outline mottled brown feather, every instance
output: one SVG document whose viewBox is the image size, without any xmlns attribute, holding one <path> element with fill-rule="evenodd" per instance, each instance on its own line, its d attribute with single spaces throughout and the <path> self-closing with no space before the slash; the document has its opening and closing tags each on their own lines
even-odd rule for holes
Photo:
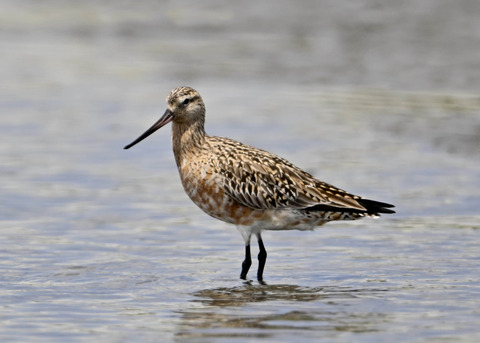
<svg viewBox="0 0 480 343">
<path fill-rule="evenodd" d="M 218 159 L 219 163 L 215 172 L 223 177 L 224 191 L 237 202 L 255 209 L 302 209 L 321 204 L 334 206 L 339 209 L 344 208 L 352 208 L 365 211 L 367 210 L 356 201 L 359 197 L 348 193 L 329 184 L 319 181 L 310 174 L 304 171 L 282 158 L 263 150 L 248 146 L 233 140 L 221 137 L 207 136 L 206 142 L 210 147 L 210 155 L 212 159 Z"/>
</svg>

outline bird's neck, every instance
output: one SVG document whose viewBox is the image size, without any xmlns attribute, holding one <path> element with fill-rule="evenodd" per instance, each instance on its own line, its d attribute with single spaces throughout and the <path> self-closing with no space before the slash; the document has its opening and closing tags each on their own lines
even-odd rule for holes
<svg viewBox="0 0 480 343">
<path fill-rule="evenodd" d="M 193 154 L 194 155 L 201 149 L 204 144 L 206 135 L 203 122 L 196 121 L 198 122 L 186 123 L 173 123 L 172 128 L 172 142 L 174 154 L 177 166 L 180 168 L 184 159 Z"/>
</svg>

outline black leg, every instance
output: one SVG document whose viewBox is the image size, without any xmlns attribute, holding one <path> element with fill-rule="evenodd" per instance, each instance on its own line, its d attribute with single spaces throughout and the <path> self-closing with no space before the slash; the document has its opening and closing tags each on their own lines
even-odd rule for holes
<svg viewBox="0 0 480 343">
<path fill-rule="evenodd" d="M 263 281 L 263 274 L 264 268 L 266 261 L 267 256 L 267 252 L 264 246 L 263 241 L 259 235 L 258 240 L 259 249 L 258 260 L 259 262 L 257 274 L 257 278 L 259 281 Z"/>
<path fill-rule="evenodd" d="M 242 269 L 240 277 L 241 279 L 246 280 L 246 277 L 252 262 L 251 260 L 250 245 L 246 245 L 245 248 L 245 259 L 242 263 Z"/>
</svg>

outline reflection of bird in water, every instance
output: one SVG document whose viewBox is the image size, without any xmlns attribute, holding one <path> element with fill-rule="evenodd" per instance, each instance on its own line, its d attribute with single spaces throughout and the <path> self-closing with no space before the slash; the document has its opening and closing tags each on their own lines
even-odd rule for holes
<svg viewBox="0 0 480 343">
<path fill-rule="evenodd" d="M 348 298 L 353 298 L 355 293 L 362 291 L 346 287 L 303 287 L 295 285 L 282 284 L 272 285 L 266 285 L 262 287 L 257 287 L 248 282 L 239 287 L 227 287 L 201 290 L 192 294 L 201 299 L 206 306 L 217 306 L 221 307 L 228 306 L 239 306 L 246 303 L 269 301 L 302 301 L 300 302 L 312 301 L 323 298 L 335 298 L 339 299 Z"/>
<path fill-rule="evenodd" d="M 176 336 L 186 339 L 197 339 L 201 337 L 208 340 L 227 333 L 231 338 L 252 340 L 258 332 L 259 341 L 269 336 L 269 341 L 296 341 L 293 339 L 285 339 L 285 335 L 296 335 L 300 329 L 315 334 L 324 333 L 347 333 L 370 332 L 375 331 L 390 320 L 389 316 L 380 309 L 378 312 L 369 308 L 367 312 L 361 305 L 365 299 L 377 299 L 389 289 L 367 288 L 356 288 L 332 286 L 320 287 L 308 287 L 284 284 L 274 285 L 254 285 L 248 282 L 238 287 L 225 287 L 201 290 L 193 293 L 194 297 L 191 301 L 195 306 L 187 306 L 179 312 L 181 316 L 181 322 Z M 266 302 L 259 312 L 259 307 L 252 303 Z"/>
<path fill-rule="evenodd" d="M 261 230 L 310 230 L 327 222 L 337 220 L 351 220 L 369 216 L 377 216 L 381 213 L 395 213 L 390 208 L 395 206 L 386 203 L 370 200 L 354 195 L 321 181 L 282 158 L 263 150 L 258 149 L 227 138 L 206 135 L 204 130 L 205 114 L 205 105 L 198 92 L 188 87 L 173 89 L 167 98 L 168 107 L 163 116 L 148 130 L 124 149 L 130 148 L 166 124 L 172 121 L 172 139 L 174 155 L 184 189 L 194 203 L 211 216 L 229 223 L 237 225 L 245 241 L 245 259 L 242 264 L 241 278 L 245 280 L 251 264 L 250 241 L 253 233 L 257 238 L 260 251 L 258 255 L 259 264 L 257 275 L 258 280 L 262 280 L 267 255 L 261 236 Z"/>
</svg>

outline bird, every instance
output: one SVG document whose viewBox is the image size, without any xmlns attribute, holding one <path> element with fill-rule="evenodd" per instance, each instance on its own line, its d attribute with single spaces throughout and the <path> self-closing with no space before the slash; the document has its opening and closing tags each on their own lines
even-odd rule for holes
<svg viewBox="0 0 480 343">
<path fill-rule="evenodd" d="M 364 217 L 377 217 L 381 214 L 395 213 L 393 204 L 366 199 L 350 193 L 320 180 L 281 157 L 261 149 L 227 138 L 208 135 L 205 131 L 205 104 L 199 93 L 191 87 L 180 87 L 172 90 L 166 98 L 167 108 L 161 118 L 130 144 L 126 145 L 123 149 L 129 149 L 167 124 L 172 122 L 172 145 L 175 160 L 184 190 L 193 202 L 208 215 L 225 222 L 236 225 L 244 240 L 245 246 L 245 257 L 241 265 L 240 279 L 247 280 L 247 274 L 252 263 L 250 247 L 251 237 L 255 235 L 259 246 L 257 280 L 262 283 L 267 254 L 262 237 L 262 230 L 312 230 L 330 221 L 358 219 Z"/>
</svg>

